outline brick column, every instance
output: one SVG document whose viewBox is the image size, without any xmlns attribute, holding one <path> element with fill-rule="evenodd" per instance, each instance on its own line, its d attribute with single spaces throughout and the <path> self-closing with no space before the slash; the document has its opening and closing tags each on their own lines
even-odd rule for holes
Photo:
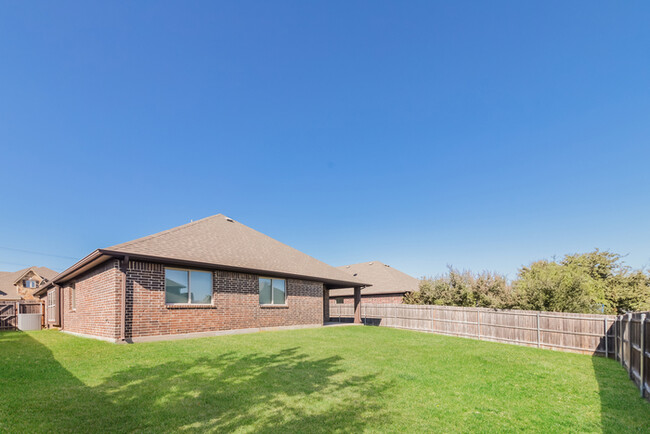
<svg viewBox="0 0 650 434">
<path fill-rule="evenodd" d="M 329 312 L 330 308 L 329 307 L 330 303 L 329 298 L 329 289 L 324 284 L 323 289 L 323 324 L 329 322 Z"/>
<path fill-rule="evenodd" d="M 361 318 L 361 287 L 355 287 L 354 290 L 354 323 L 356 324 L 360 324 L 362 323 Z"/>
</svg>

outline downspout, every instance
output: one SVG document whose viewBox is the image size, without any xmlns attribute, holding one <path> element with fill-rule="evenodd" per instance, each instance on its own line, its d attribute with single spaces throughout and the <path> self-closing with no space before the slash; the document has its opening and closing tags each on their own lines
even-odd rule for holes
<svg viewBox="0 0 650 434">
<path fill-rule="evenodd" d="M 59 299 L 57 304 L 57 308 L 59 312 L 59 324 L 60 330 L 64 330 L 64 314 L 63 303 L 64 305 L 63 288 L 59 285 L 54 285 L 57 290 L 58 296 Z"/>
<path fill-rule="evenodd" d="M 126 301 L 127 279 L 127 273 L 129 261 L 129 256 L 125 255 L 122 260 L 121 267 L 122 278 L 121 287 L 121 314 L 120 341 L 125 341 L 126 315 Z"/>
</svg>

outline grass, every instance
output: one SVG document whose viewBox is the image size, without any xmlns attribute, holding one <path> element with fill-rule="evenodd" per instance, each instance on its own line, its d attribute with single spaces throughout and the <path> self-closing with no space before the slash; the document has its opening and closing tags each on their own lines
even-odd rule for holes
<svg viewBox="0 0 650 434">
<path fill-rule="evenodd" d="M 614 361 L 596 357 L 376 327 L 334 327 L 130 345 L 118 345 L 70 336 L 56 331 L 0 333 L 0 431 L 15 432 L 180 431 L 293 432 L 424 431 L 527 431 L 650 432 L 650 403 L 643 401 L 624 370 Z"/>
</svg>

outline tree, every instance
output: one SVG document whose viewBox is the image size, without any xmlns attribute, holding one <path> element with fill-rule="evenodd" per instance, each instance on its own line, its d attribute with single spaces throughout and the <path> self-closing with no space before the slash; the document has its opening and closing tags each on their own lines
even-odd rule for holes
<svg viewBox="0 0 650 434">
<path fill-rule="evenodd" d="M 505 277 L 495 273 L 485 271 L 481 273 L 474 274 L 469 271 L 460 271 L 450 266 L 446 274 L 432 278 L 426 278 L 421 280 L 419 291 L 410 294 L 405 297 L 405 303 L 414 304 L 446 305 L 461 306 L 472 306 L 502 308 L 511 308 L 516 304 L 512 290 Z"/>
<path fill-rule="evenodd" d="M 516 279 L 511 285 L 503 275 L 486 271 L 476 274 L 469 271 L 461 271 L 450 266 L 447 273 L 433 278 L 422 279 L 419 290 L 405 297 L 405 303 L 440 305 L 522 309 L 585 313 L 623 313 L 629 311 L 650 310 L 650 275 L 642 270 L 634 270 L 624 264 L 622 255 L 597 249 L 589 253 L 567 255 L 559 261 L 540 260 L 520 269 Z"/>
<path fill-rule="evenodd" d="M 623 263 L 621 255 L 612 252 L 596 250 L 587 253 L 566 255 L 561 261 L 538 261 L 520 269 L 517 280 L 513 284 L 522 308 L 528 309 L 586 313 L 621 313 L 634 310 L 645 310 L 650 308 L 650 277 L 641 270 L 633 270 Z"/>
<path fill-rule="evenodd" d="M 518 274 L 518 278 L 514 283 L 514 287 L 519 297 L 519 307 L 523 309 L 565 312 L 590 313 L 600 312 L 604 301 L 604 294 L 595 284 L 594 279 L 587 275 L 581 267 L 574 265 L 564 265 L 543 260 L 532 263 L 529 267 L 522 267 Z"/>
</svg>

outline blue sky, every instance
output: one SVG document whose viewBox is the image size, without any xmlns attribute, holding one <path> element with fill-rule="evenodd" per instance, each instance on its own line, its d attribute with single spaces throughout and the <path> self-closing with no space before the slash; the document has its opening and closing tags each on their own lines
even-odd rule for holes
<svg viewBox="0 0 650 434">
<path fill-rule="evenodd" d="M 277 2 L 83 2 L 3 2 L 0 12 L 0 269 L 14 270 L 33 263 L 61 270 L 92 251 L 220 212 L 335 266 L 378 259 L 417 277 L 445 272 L 446 265 L 507 273 L 512 279 L 520 266 L 537 259 L 600 248 L 627 254 L 626 261 L 634 267 L 650 266 L 650 2 L 562 1 L 518 2 L 377 1 Z"/>
</svg>

